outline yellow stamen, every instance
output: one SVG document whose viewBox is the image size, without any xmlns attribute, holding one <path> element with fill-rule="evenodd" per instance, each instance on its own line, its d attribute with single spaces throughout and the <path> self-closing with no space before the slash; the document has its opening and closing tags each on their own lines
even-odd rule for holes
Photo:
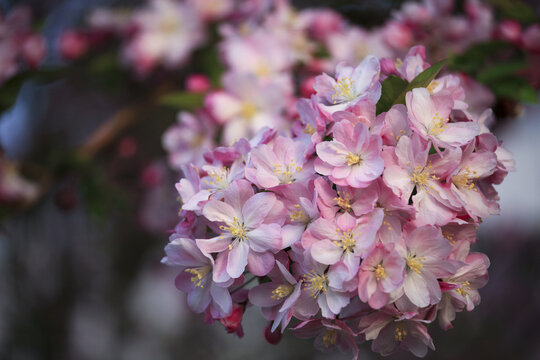
<svg viewBox="0 0 540 360">
<path fill-rule="evenodd" d="M 277 288 L 272 291 L 272 295 L 271 298 L 274 300 L 279 300 L 291 294 L 294 289 L 293 285 L 288 284 L 284 284 L 277 287 Z"/>
<path fill-rule="evenodd" d="M 471 171 L 467 166 L 461 170 L 458 174 L 452 177 L 452 181 L 457 187 L 469 190 L 477 191 L 474 181 L 478 179 L 478 177 L 474 175 L 476 174 L 476 171 Z"/>
<path fill-rule="evenodd" d="M 200 287 L 203 288 L 202 282 L 205 276 L 209 273 L 210 269 L 210 266 L 206 266 L 202 267 L 196 268 L 191 268 L 185 269 L 185 272 L 189 273 L 193 275 L 190 279 L 192 283 L 194 283 L 196 287 Z"/>
<path fill-rule="evenodd" d="M 280 164 L 273 164 L 274 170 L 274 174 L 280 178 L 280 184 L 290 184 L 294 182 L 296 173 L 304 171 L 302 167 L 297 165 L 294 160 L 291 160 L 289 164 L 284 166 Z"/>
<path fill-rule="evenodd" d="M 408 256 L 406 259 L 406 263 L 409 269 L 410 269 L 419 274 L 420 274 L 422 269 L 423 269 L 422 259 L 415 256 Z"/>
<path fill-rule="evenodd" d="M 379 263 L 375 269 L 375 272 L 376 280 L 379 281 L 386 278 L 386 273 L 384 267 L 380 264 Z"/>
<path fill-rule="evenodd" d="M 344 197 L 342 195 L 339 191 L 337 192 L 338 196 L 332 200 L 336 201 L 337 205 L 347 212 L 351 210 L 352 209 L 349 196 L 346 192 Z"/>
<path fill-rule="evenodd" d="M 235 217 L 234 216 L 232 224 L 226 224 L 229 226 L 220 226 L 221 231 L 228 231 L 232 236 L 234 240 L 233 243 L 229 244 L 229 250 L 232 250 L 234 244 L 238 242 L 243 241 L 247 239 L 247 230 L 243 223 L 240 223 L 239 218 Z"/>
<path fill-rule="evenodd" d="M 446 129 L 449 118 L 444 119 L 437 113 L 436 112 L 432 119 L 434 121 L 433 122 L 428 131 L 429 135 L 438 135 L 444 131 Z"/>
<path fill-rule="evenodd" d="M 396 324 L 395 333 L 395 340 L 399 342 L 403 341 L 403 339 L 407 336 L 407 332 L 405 329 L 405 328 L 404 324 L 400 323 L 398 323 Z"/>
<path fill-rule="evenodd" d="M 457 289 L 456 290 L 460 295 L 464 297 L 468 295 L 468 291 L 470 291 L 471 290 L 470 283 L 469 281 L 466 281 Z"/>
<path fill-rule="evenodd" d="M 297 210 L 291 211 L 293 212 L 289 215 L 291 221 L 295 221 L 303 223 L 306 223 L 310 221 L 310 219 L 308 215 L 304 212 L 299 204 L 295 204 L 294 207 Z"/>
<path fill-rule="evenodd" d="M 322 294 L 326 293 L 328 286 L 328 282 L 329 282 L 328 278 L 326 274 L 318 274 L 313 271 L 303 276 L 306 284 L 306 288 L 304 289 L 311 291 L 311 297 L 317 298 L 322 292 Z"/>
<path fill-rule="evenodd" d="M 303 132 L 307 134 L 312 135 L 316 132 L 315 128 L 310 124 L 307 124 L 305 127 L 304 131 Z"/>
<path fill-rule="evenodd" d="M 355 246 L 356 248 L 355 234 L 351 232 L 353 231 L 348 230 L 350 231 L 341 232 L 340 239 L 341 240 L 334 241 L 332 242 L 336 245 L 341 248 L 347 253 L 348 253 L 354 252 Z"/>
<path fill-rule="evenodd" d="M 362 163 L 363 159 L 358 155 L 351 152 L 349 152 L 345 157 L 345 158 L 348 162 L 347 161 L 348 166 L 359 165 Z"/>
<path fill-rule="evenodd" d="M 240 111 L 240 115 L 246 120 L 251 120 L 257 112 L 257 108 L 253 103 L 247 102 L 242 105 L 242 107 Z"/>
<path fill-rule="evenodd" d="M 323 336 L 323 343 L 326 348 L 328 348 L 333 345 L 336 345 L 337 341 L 337 337 L 338 333 L 336 329 L 327 329 Z"/>
<path fill-rule="evenodd" d="M 355 81 L 347 77 L 343 77 L 345 78 L 340 79 L 337 83 L 333 88 L 334 92 L 335 92 L 332 96 L 332 100 L 335 105 L 342 100 L 346 100 L 350 101 L 355 98 L 354 90 L 353 86 Z"/>
<path fill-rule="evenodd" d="M 437 86 L 439 86 L 440 83 L 438 81 L 434 80 L 432 81 L 431 81 L 427 88 L 430 94 L 433 94 L 434 91 Z"/>
</svg>

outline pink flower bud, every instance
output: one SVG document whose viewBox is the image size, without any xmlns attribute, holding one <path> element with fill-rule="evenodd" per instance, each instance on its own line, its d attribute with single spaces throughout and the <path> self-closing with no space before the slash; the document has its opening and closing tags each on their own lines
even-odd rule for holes
<svg viewBox="0 0 540 360">
<path fill-rule="evenodd" d="M 265 327 L 264 332 L 264 336 L 267 342 L 273 345 L 277 345 L 281 340 L 283 335 L 278 327 L 274 332 L 271 332 L 271 327 L 272 323 L 270 323 Z"/>
<path fill-rule="evenodd" d="M 60 38 L 59 43 L 60 52 L 63 58 L 67 60 L 75 60 L 79 59 L 84 56 L 87 52 L 89 47 L 87 35 L 77 30 L 68 30 L 62 34 Z"/>
<path fill-rule="evenodd" d="M 45 56 L 46 51 L 45 40 L 41 35 L 36 34 L 32 34 L 24 37 L 22 45 L 22 54 L 23 58 L 27 65 L 33 68 L 37 67 L 41 63 Z"/>
<path fill-rule="evenodd" d="M 512 42 L 517 43 L 519 42 L 522 34 L 522 28 L 521 24 L 516 21 L 512 20 L 504 20 L 503 19 L 496 30 L 496 36 L 501 39 Z"/>
<path fill-rule="evenodd" d="M 198 93 L 204 93 L 208 91 L 209 90 L 211 86 L 210 81 L 206 75 L 200 74 L 191 74 L 193 75 L 188 76 L 186 80 L 186 88 L 189 92 Z"/>
<path fill-rule="evenodd" d="M 225 318 L 219 319 L 219 321 L 225 328 L 228 333 L 235 333 L 240 338 L 244 336 L 243 327 L 242 329 L 241 323 L 243 316 L 244 310 L 244 306 L 237 304 L 233 304 L 233 309 L 231 315 Z"/>
</svg>

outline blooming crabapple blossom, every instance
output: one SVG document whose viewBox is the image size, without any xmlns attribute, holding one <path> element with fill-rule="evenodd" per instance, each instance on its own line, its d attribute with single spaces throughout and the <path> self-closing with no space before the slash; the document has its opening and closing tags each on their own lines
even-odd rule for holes
<svg viewBox="0 0 540 360">
<path fill-rule="evenodd" d="M 275 271 L 269 273 L 268 275 L 272 281 L 258 285 L 251 289 L 249 293 L 249 299 L 251 303 L 264 309 L 268 309 L 269 320 L 273 320 L 273 324 L 270 332 L 274 332 L 280 324 L 282 333 L 290 321 L 293 314 L 293 306 L 302 294 L 302 282 L 296 280 L 284 266 L 276 259 L 276 264 Z"/>
<path fill-rule="evenodd" d="M 352 187 L 361 188 L 367 187 L 368 185 L 382 174 L 384 167 L 384 162 L 381 156 L 382 141 L 379 135 L 370 135 L 367 127 L 362 123 L 353 124 L 346 119 L 335 124 L 332 131 L 334 137 L 332 141 L 325 141 L 317 144 L 316 149 L 318 158 L 315 162 L 315 170 L 324 175 L 328 175 L 329 179 L 338 185 L 344 186 L 348 185 Z"/>
<path fill-rule="evenodd" d="M 160 63 L 169 68 L 176 67 L 185 61 L 192 51 L 202 43 L 205 37 L 203 26 L 190 5 L 170 0 L 151 0 L 148 7 L 138 11 L 134 14 L 132 20 L 137 33 L 125 49 L 125 56 L 129 63 L 133 63 L 138 71 L 143 74 L 151 70 Z"/>
<path fill-rule="evenodd" d="M 205 99 L 205 105 L 210 113 L 218 123 L 224 126 L 223 141 L 226 145 L 245 137 L 250 138 L 259 130 L 266 126 L 274 127 L 279 129 L 283 127 L 282 113 L 285 107 L 285 95 L 280 87 L 273 83 L 262 85 L 255 75 L 245 74 L 228 73 L 223 78 L 224 90 L 217 91 L 209 94 Z"/>
<path fill-rule="evenodd" d="M 346 265 L 349 272 L 349 279 L 353 278 L 358 272 L 360 258 L 364 258 L 374 243 L 376 234 L 382 223 L 384 212 L 380 209 L 375 209 L 374 211 L 359 218 L 355 218 L 348 213 L 336 219 L 335 223 L 323 218 L 319 218 L 309 226 L 310 233 L 314 240 L 307 240 L 303 243 L 310 243 L 309 248 L 314 259 L 322 264 L 331 265 L 335 264 L 340 261 Z"/>
<path fill-rule="evenodd" d="M 437 306 L 439 314 L 439 323 L 442 328 L 446 330 L 452 327 L 451 323 L 455 318 L 456 311 L 462 311 L 464 308 L 471 312 L 480 302 L 480 297 L 478 289 L 486 285 L 488 278 L 488 274 L 487 270 L 490 264 L 489 260 L 486 255 L 479 253 L 469 253 L 470 243 L 466 241 L 460 241 L 454 248 L 453 252 L 451 257 L 462 262 L 464 265 L 458 268 L 455 274 L 447 278 L 444 278 L 441 284 L 443 291 L 442 299 Z"/>
<path fill-rule="evenodd" d="M 182 165 L 190 163 L 198 164 L 202 163 L 202 159 L 203 153 L 214 146 L 213 135 L 215 131 L 215 125 L 213 125 L 207 115 L 201 112 L 196 115 L 186 112 L 180 112 L 177 117 L 177 123 L 167 129 L 162 138 L 162 144 L 164 148 L 168 153 L 168 161 L 171 167 L 175 169 L 180 169 Z"/>
<path fill-rule="evenodd" d="M 316 98 L 312 97 L 311 99 L 299 99 L 296 106 L 299 116 L 299 120 L 293 124 L 292 130 L 296 137 L 306 141 L 312 147 L 322 141 L 325 134 L 327 119 L 320 111 L 318 107 Z M 309 153 L 305 155 L 310 155 L 315 151 L 310 149 Z"/>
<path fill-rule="evenodd" d="M 401 137 L 404 136 L 410 137 L 412 133 L 408 123 L 408 116 L 406 107 L 401 104 L 396 104 L 386 112 L 381 114 L 377 117 L 376 122 L 372 128 L 372 133 L 380 134 L 384 145 L 395 146 Z"/>
<path fill-rule="evenodd" d="M 319 217 L 319 211 L 317 205 L 317 193 L 314 189 L 312 181 L 304 183 L 294 183 L 289 186 L 280 188 L 277 194 L 283 203 L 289 215 L 287 222 L 282 229 L 282 247 L 286 248 L 298 242 L 306 232 L 306 227 Z"/>
<path fill-rule="evenodd" d="M 252 166 L 248 166 L 245 172 L 246 178 L 259 187 L 265 189 L 270 189 L 279 186 L 284 186 L 297 182 L 308 181 L 314 177 L 313 161 L 306 158 L 307 145 L 289 138 L 281 136 L 277 136 L 269 144 L 262 144 L 252 149 L 250 160 Z"/>
<path fill-rule="evenodd" d="M 281 226 L 276 223 L 264 223 L 267 217 L 278 200 L 273 193 L 261 193 L 255 194 L 249 183 L 243 180 L 236 180 L 225 190 L 224 201 L 211 200 L 203 207 L 203 214 L 209 221 L 220 224 L 221 234 L 211 239 L 197 239 L 197 244 L 202 251 L 208 253 L 220 252 L 215 262 L 220 266 L 218 272 L 214 272 L 214 281 L 221 282 L 229 278 L 237 278 L 241 276 L 247 266 L 252 273 L 258 276 L 266 275 L 272 269 L 274 261 L 272 251 L 278 251 L 282 246 L 281 233 Z"/>
<path fill-rule="evenodd" d="M 456 122 L 450 122 L 450 113 L 454 104 L 454 100 L 452 96 L 446 94 L 437 96 L 432 96 L 427 88 L 416 88 L 406 94 L 406 103 L 409 113 L 409 118 L 411 125 L 420 136 L 427 140 L 431 140 L 437 151 L 440 146 L 444 148 L 461 146 L 470 143 L 479 132 L 479 125 L 472 121 Z"/>
<path fill-rule="evenodd" d="M 405 234 L 403 238 L 395 244 L 395 250 L 405 259 L 406 265 L 406 271 L 403 285 L 399 292 L 404 294 L 413 304 L 421 308 L 438 303 L 442 296 L 440 287 L 437 279 L 454 274 L 456 270 L 455 264 L 444 259 L 451 253 L 452 249 L 448 241 L 444 239 L 439 228 L 427 225 L 415 229 Z"/>
<path fill-rule="evenodd" d="M 353 360 L 357 360 L 358 356 L 358 349 L 356 335 L 354 331 L 343 321 L 337 319 L 333 320 L 325 319 L 316 319 L 300 322 L 293 330 L 294 334 L 300 338 L 315 338 L 314 344 L 317 349 L 324 352 L 336 347 L 337 347 L 343 352 L 353 352 Z"/>
<path fill-rule="evenodd" d="M 359 101 L 366 98 L 375 103 L 379 100 L 381 93 L 381 84 L 379 80 L 380 67 L 379 60 L 374 56 L 369 56 L 365 57 L 357 67 L 353 68 L 342 63 L 337 65 L 335 79 L 324 73 L 316 78 L 314 86 L 317 96 L 319 96 L 321 103 L 321 109 L 331 114 L 337 111 L 345 110 L 349 107 L 354 105 Z"/>
<path fill-rule="evenodd" d="M 230 315 L 232 311 L 232 302 L 231 297 L 227 288 L 234 283 L 232 279 L 219 284 L 212 281 L 212 275 L 214 268 L 214 261 L 212 257 L 201 252 L 193 240 L 181 237 L 180 235 L 172 234 L 169 243 L 165 248 L 166 255 L 162 260 L 163 263 L 173 266 L 179 266 L 183 269 L 176 278 L 175 283 L 178 289 L 183 291 L 188 294 L 187 298 L 188 304 L 193 311 L 197 313 L 203 313 L 208 307 L 214 318 L 222 318 Z"/>
<path fill-rule="evenodd" d="M 451 194 L 448 184 L 443 184 L 440 180 L 449 175 L 455 163 L 459 161 L 461 154 L 460 149 L 448 149 L 440 156 L 436 154 L 428 156 L 428 146 L 418 136 L 414 135 L 411 139 L 405 136 L 401 137 L 396 147 L 384 153 L 386 165 L 383 175 L 384 182 L 398 196 L 404 201 L 408 201 L 412 193 L 416 188 L 416 194 L 412 196 L 413 204 L 417 212 L 416 222 L 420 224 L 432 224 L 443 225 L 451 221 L 456 215 L 457 210 L 461 209 L 461 204 Z"/>
<path fill-rule="evenodd" d="M 371 212 L 375 207 L 377 199 L 377 193 L 369 188 L 360 189 L 337 185 L 335 191 L 329 182 L 322 178 L 318 178 L 314 180 L 314 185 L 317 191 L 317 204 L 323 218 L 330 220 L 352 212 L 356 216 L 360 216 Z"/>
<path fill-rule="evenodd" d="M 380 244 L 362 261 L 359 274 L 358 292 L 359 298 L 363 301 L 368 303 L 374 309 L 379 309 L 387 305 L 390 297 L 389 294 L 396 290 L 401 286 L 403 281 L 406 262 L 397 252 L 393 250 L 393 246 L 387 246 Z"/>
<path fill-rule="evenodd" d="M 219 200 L 222 198 L 225 191 L 233 181 L 242 179 L 244 175 L 244 164 L 242 159 L 238 159 L 232 163 L 229 167 L 221 165 L 203 165 L 201 168 L 207 175 L 201 178 L 202 182 L 202 188 L 209 191 L 212 199 Z"/>
<path fill-rule="evenodd" d="M 386 356 L 394 352 L 397 347 L 403 348 L 409 351 L 418 357 L 426 356 L 428 348 L 435 350 L 433 342 L 427 331 L 426 327 L 422 324 L 422 320 L 421 316 L 407 317 L 399 317 L 399 313 L 394 310 L 386 308 L 381 311 L 373 313 L 362 318 L 359 325 L 363 329 L 361 333 L 365 334 L 366 341 L 373 340 L 372 345 L 372 350 Z"/>
</svg>

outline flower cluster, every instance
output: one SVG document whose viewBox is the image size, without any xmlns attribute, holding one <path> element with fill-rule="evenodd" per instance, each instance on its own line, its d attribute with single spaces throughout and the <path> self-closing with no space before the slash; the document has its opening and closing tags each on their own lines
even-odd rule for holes
<svg viewBox="0 0 540 360">
<path fill-rule="evenodd" d="M 472 310 L 480 301 L 478 289 L 486 284 L 489 261 L 485 255 L 470 251 L 478 225 L 484 218 L 499 211 L 495 187 L 513 167 L 512 157 L 483 124 L 491 115 L 490 109 L 477 116 L 469 112 L 459 78 L 453 75 L 438 76 L 424 87 L 409 88 L 402 103 L 397 99 L 388 111 L 377 114 L 376 107 L 381 98 L 381 67 L 378 57 L 368 55 L 354 68 L 339 63 L 333 76 L 322 74 L 314 80 L 314 95 L 297 103 L 298 117 L 290 135 L 275 129 L 264 129 L 250 140 L 241 139 L 228 147 L 218 147 L 204 154 L 204 164 L 183 166 L 184 177 L 175 185 L 182 201 L 181 220 L 170 239 L 163 262 L 182 269 L 176 280 L 176 287 L 188 294 L 187 301 L 192 310 L 224 324 L 230 332 L 242 333 L 240 322 L 245 306 L 257 306 L 271 325 L 265 332 L 270 343 L 292 323 L 292 331 L 299 337 L 316 337 L 315 346 L 323 350 L 336 346 L 357 355 L 359 342 L 372 341 L 372 350 L 387 355 L 402 347 L 417 356 L 424 356 L 434 345 L 425 325 L 437 320 L 442 328 L 449 329 L 457 311 Z M 424 49 L 417 47 L 410 50 L 394 74 L 411 83 L 430 65 L 425 62 Z"/>
<path fill-rule="evenodd" d="M 0 16 L 0 85 L 20 71 L 21 63 L 28 67 L 33 68 L 37 67 L 45 57 L 45 40 L 42 35 L 35 32 L 32 28 L 30 8 L 23 6 L 18 6 L 9 12 L 6 17 Z"/>
</svg>

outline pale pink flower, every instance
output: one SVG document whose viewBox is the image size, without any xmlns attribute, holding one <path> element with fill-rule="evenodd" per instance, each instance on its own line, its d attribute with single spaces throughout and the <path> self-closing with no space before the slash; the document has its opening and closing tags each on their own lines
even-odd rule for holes
<svg viewBox="0 0 540 360">
<path fill-rule="evenodd" d="M 189 307 L 196 313 L 201 313 L 209 309 L 213 318 L 222 318 L 230 315 L 232 311 L 232 301 L 229 293 L 228 288 L 233 283 L 232 279 L 226 282 L 218 284 L 212 280 L 212 276 L 214 269 L 214 261 L 212 257 L 201 252 L 197 247 L 194 240 L 184 238 L 177 234 L 172 234 L 169 243 L 165 248 L 167 256 L 162 259 L 162 263 L 172 266 L 177 266 L 181 267 L 181 271 L 175 280 L 176 287 L 180 290 L 188 294 L 187 299 Z"/>
<path fill-rule="evenodd" d="M 361 300 L 368 303 L 374 309 L 379 309 L 387 305 L 391 293 L 401 286 L 404 278 L 405 261 L 397 252 L 393 250 L 393 246 L 378 245 L 362 262 L 360 267 L 358 287 L 358 295 Z"/>
<path fill-rule="evenodd" d="M 306 155 L 308 145 L 283 136 L 278 136 L 267 144 L 262 144 L 252 149 L 250 159 L 250 166 L 247 167 L 245 172 L 246 178 L 259 187 L 264 189 L 273 188 L 280 186 L 286 186 L 295 182 L 301 182 L 308 181 L 313 178 L 315 174 L 312 160 L 307 160 Z"/>
<path fill-rule="evenodd" d="M 220 253 L 216 261 L 220 268 L 219 272 L 214 274 L 214 280 L 220 282 L 229 277 L 234 278 L 240 277 L 247 265 L 251 273 L 260 276 L 266 275 L 272 269 L 274 262 L 274 257 L 272 253 L 278 251 L 282 246 L 281 233 L 281 226 L 276 223 L 264 223 L 278 201 L 274 194 L 268 192 L 255 194 L 250 184 L 243 180 L 237 180 L 231 184 L 224 194 L 224 201 L 211 200 L 203 207 L 203 214 L 209 221 L 219 224 L 220 235 L 210 239 L 197 239 L 197 244 L 204 253 Z"/>
<path fill-rule="evenodd" d="M 124 55 L 128 62 L 134 64 L 136 70 L 143 74 L 153 69 L 156 65 L 160 64 L 170 69 L 179 66 L 188 58 L 192 51 L 204 42 L 205 34 L 200 20 L 190 5 L 170 0 L 151 0 L 148 7 L 138 10 L 133 16 L 133 22 L 137 32 L 125 50 Z"/>
<path fill-rule="evenodd" d="M 311 338 L 315 337 L 314 345 L 317 350 L 325 352 L 333 349 L 336 347 L 340 349 L 340 351 L 353 354 L 353 360 L 358 360 L 358 347 L 355 333 L 353 331 L 344 321 L 335 319 L 334 320 L 324 319 L 314 319 L 310 320 L 304 321 L 296 326 L 293 330 L 296 337 L 303 338 Z"/>
<path fill-rule="evenodd" d="M 479 127 L 477 123 L 471 121 L 455 122 L 451 122 L 450 117 L 450 113 L 454 105 L 454 100 L 450 94 L 432 96 L 427 88 L 416 88 L 406 94 L 406 103 L 409 114 L 409 118 L 411 125 L 417 132 L 422 137 L 427 140 L 431 140 L 437 151 L 440 146 L 444 148 L 461 146 L 470 143 L 479 132 Z"/>
<path fill-rule="evenodd" d="M 361 100 L 366 98 L 375 103 L 379 100 L 381 93 L 381 84 L 379 80 L 380 67 L 379 60 L 374 56 L 369 56 L 365 57 L 359 65 L 354 68 L 341 63 L 337 65 L 335 79 L 324 73 L 316 78 L 314 86 L 317 96 L 319 96 L 321 103 L 321 108 L 328 113 L 344 110 Z"/>
<path fill-rule="evenodd" d="M 251 303 L 262 308 L 268 319 L 274 321 L 270 331 L 274 332 L 281 324 L 281 333 L 285 330 L 293 315 L 293 307 L 301 295 L 306 293 L 301 291 L 302 287 L 302 282 L 297 281 L 290 273 L 281 262 L 276 260 L 276 264 L 275 271 L 270 272 L 268 275 L 272 281 L 256 286 L 249 291 L 249 299 Z"/>
<path fill-rule="evenodd" d="M 396 251 L 405 259 L 406 265 L 406 273 L 402 288 L 398 291 L 406 296 L 411 303 L 421 308 L 427 307 L 428 305 L 438 303 L 441 299 L 442 293 L 437 279 L 453 275 L 456 271 L 456 266 L 451 262 L 446 260 L 447 256 L 451 253 L 452 248 L 448 241 L 444 239 L 439 228 L 427 225 L 417 228 L 404 234 L 403 240 L 397 242 L 395 246 Z"/>
<path fill-rule="evenodd" d="M 353 124 L 347 120 L 343 120 L 333 126 L 333 140 L 319 143 L 316 147 L 318 158 L 315 162 L 315 170 L 324 175 L 328 175 L 331 180 L 338 185 L 348 185 L 353 187 L 362 188 L 366 187 L 373 181 L 381 175 L 384 168 L 384 162 L 381 157 L 382 143 L 380 136 L 376 135 L 370 135 L 367 127 L 362 123 Z"/>
</svg>

